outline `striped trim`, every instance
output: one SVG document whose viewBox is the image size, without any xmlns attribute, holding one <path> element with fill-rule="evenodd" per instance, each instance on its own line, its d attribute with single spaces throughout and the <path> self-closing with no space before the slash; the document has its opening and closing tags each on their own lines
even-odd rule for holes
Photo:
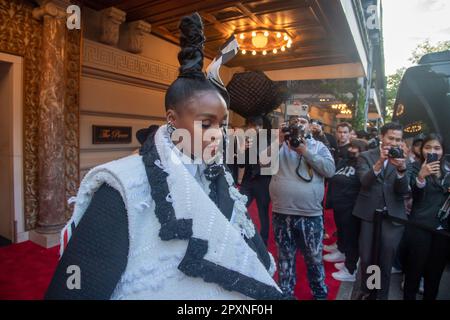
<svg viewBox="0 0 450 320">
<path fill-rule="evenodd" d="M 75 221 L 74 221 L 71 219 L 66 225 L 61 232 L 60 251 L 60 258 L 61 258 L 64 252 L 64 251 L 68 244 L 75 230 L 76 226 Z"/>
</svg>

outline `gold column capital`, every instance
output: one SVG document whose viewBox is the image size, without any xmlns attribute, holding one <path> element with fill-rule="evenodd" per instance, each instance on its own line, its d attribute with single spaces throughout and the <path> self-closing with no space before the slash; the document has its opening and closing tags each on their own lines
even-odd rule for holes
<svg viewBox="0 0 450 320">
<path fill-rule="evenodd" d="M 70 4 L 70 1 L 60 0 L 43 0 L 39 1 L 40 7 L 34 9 L 32 13 L 33 17 L 37 20 L 41 20 L 45 16 L 49 16 L 55 18 L 63 18 L 67 16 L 66 9 Z"/>
</svg>

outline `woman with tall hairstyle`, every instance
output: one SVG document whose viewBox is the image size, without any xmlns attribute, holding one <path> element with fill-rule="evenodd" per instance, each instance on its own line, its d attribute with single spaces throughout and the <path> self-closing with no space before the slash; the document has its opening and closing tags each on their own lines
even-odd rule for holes
<svg viewBox="0 0 450 320">
<path fill-rule="evenodd" d="M 213 131 L 220 140 L 227 117 L 228 96 L 226 90 L 202 72 L 204 40 L 202 18 L 196 13 L 182 19 L 180 25 L 179 77 L 168 87 L 165 98 L 167 124 L 148 134 L 139 153 L 94 168 L 83 178 L 75 202 L 74 214 L 62 233 L 62 256 L 46 295 L 46 299 L 177 299 L 181 300 L 202 299 L 282 299 L 282 294 L 272 277 L 275 265 L 246 211 L 246 200 L 233 185 L 233 177 L 222 162 L 207 162 L 202 155 L 208 153 L 215 157 L 219 141 L 200 141 L 200 148 L 193 148 L 196 141 L 191 141 L 190 151 L 178 149 L 173 141 L 175 136 L 186 138 L 184 132 L 195 138 L 194 132 L 201 132 L 201 139 L 208 130 Z M 78 270 L 80 275 L 78 283 L 75 274 Z"/>
</svg>

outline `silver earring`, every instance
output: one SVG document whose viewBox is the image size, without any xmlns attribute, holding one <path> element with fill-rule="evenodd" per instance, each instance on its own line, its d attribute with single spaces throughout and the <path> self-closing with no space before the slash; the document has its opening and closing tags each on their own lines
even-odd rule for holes
<svg viewBox="0 0 450 320">
<path fill-rule="evenodd" d="M 167 130 L 170 136 L 171 134 L 172 136 L 172 134 L 176 129 L 172 122 L 170 120 L 167 124 Z"/>
</svg>

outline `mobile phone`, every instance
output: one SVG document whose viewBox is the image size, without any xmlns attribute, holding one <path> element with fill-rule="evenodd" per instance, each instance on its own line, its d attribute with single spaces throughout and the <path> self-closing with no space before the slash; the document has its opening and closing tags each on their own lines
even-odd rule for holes
<svg viewBox="0 0 450 320">
<path fill-rule="evenodd" d="M 427 153 L 426 163 L 430 163 L 438 161 L 438 155 L 435 153 Z"/>
</svg>

